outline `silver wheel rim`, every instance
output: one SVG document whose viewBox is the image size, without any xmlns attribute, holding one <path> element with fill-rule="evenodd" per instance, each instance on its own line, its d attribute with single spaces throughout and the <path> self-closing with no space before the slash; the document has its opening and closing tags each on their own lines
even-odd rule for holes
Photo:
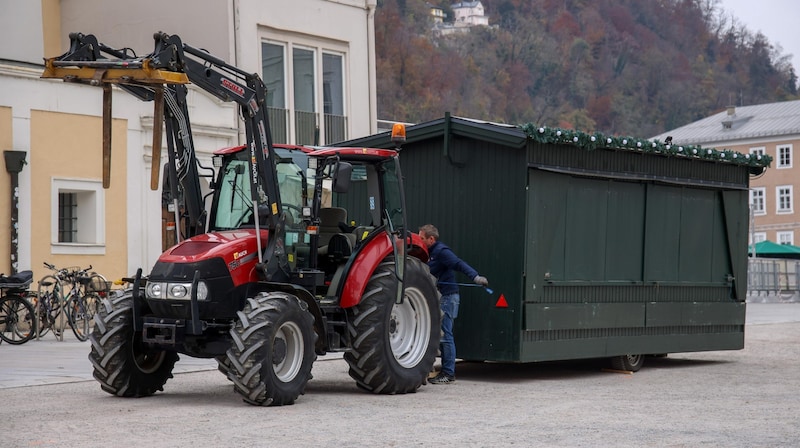
<svg viewBox="0 0 800 448">
<path fill-rule="evenodd" d="M 135 333 L 134 333 L 132 341 L 134 354 L 133 355 L 133 360 L 139 371 L 145 374 L 151 374 L 158 371 L 166 357 L 166 351 L 149 351 L 145 350 L 141 343 L 140 337 L 137 337 Z"/>
<path fill-rule="evenodd" d="M 166 355 L 165 351 L 154 353 L 140 353 L 135 356 L 135 362 L 138 368 L 142 373 L 149 374 L 156 372 L 161 365 Z"/>
<path fill-rule="evenodd" d="M 283 382 L 290 382 L 297 376 L 301 368 L 303 357 L 303 337 L 299 326 L 293 322 L 284 322 L 276 332 L 273 342 L 273 370 L 277 378 Z M 283 345 L 285 352 L 277 356 L 275 352 L 276 347 Z"/>
<path fill-rule="evenodd" d="M 427 351 L 430 338 L 431 317 L 426 298 L 418 288 L 406 288 L 403 304 L 394 304 L 390 320 L 389 335 L 390 344 L 394 357 L 402 367 L 409 368 L 416 366 L 424 357 Z"/>
<path fill-rule="evenodd" d="M 634 366 L 638 365 L 641 361 L 643 355 L 638 354 L 640 355 L 626 355 L 627 361 L 628 362 L 630 366 Z"/>
</svg>

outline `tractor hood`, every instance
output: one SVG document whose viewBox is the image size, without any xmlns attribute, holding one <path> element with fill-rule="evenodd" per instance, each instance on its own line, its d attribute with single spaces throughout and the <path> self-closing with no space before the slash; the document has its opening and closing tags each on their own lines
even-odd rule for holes
<svg viewBox="0 0 800 448">
<path fill-rule="evenodd" d="M 240 260 L 250 255 L 257 258 L 256 249 L 256 235 L 254 229 L 240 229 L 236 230 L 213 232 L 199 235 L 185 240 L 169 249 L 159 257 L 159 261 L 177 263 L 189 263 L 215 257 L 221 257 L 227 261 Z M 261 230 L 262 244 L 267 242 L 268 234 L 267 230 Z"/>
<path fill-rule="evenodd" d="M 254 268 L 258 260 L 256 234 L 254 229 L 238 229 L 236 230 L 212 232 L 196 236 L 183 241 L 169 249 L 160 256 L 157 264 L 178 265 L 197 265 L 211 259 L 222 259 L 237 284 L 254 274 Z M 268 230 L 261 230 L 262 245 L 267 245 L 269 234 Z"/>
</svg>

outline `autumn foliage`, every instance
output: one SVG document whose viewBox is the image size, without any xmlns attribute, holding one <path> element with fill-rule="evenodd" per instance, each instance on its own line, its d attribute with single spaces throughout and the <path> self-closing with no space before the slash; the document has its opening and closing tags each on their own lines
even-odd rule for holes
<svg viewBox="0 0 800 448">
<path fill-rule="evenodd" d="M 376 15 L 376 43 L 379 119 L 419 122 L 442 117 L 446 111 L 456 115 L 516 124 L 529 122 L 616 134 L 654 135 L 710 115 L 731 104 L 743 105 L 767 103 L 798 98 L 797 77 L 788 57 L 760 33 L 754 34 L 721 9 L 718 0 L 482 0 L 492 26 L 470 28 L 470 32 L 441 35 L 434 32 L 429 8 L 432 3 L 448 11 L 452 2 L 427 0 L 379 0 Z"/>
</svg>

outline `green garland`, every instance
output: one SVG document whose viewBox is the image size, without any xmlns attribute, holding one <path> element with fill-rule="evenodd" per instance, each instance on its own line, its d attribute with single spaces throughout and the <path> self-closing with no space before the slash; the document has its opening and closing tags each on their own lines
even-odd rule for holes
<svg viewBox="0 0 800 448">
<path fill-rule="evenodd" d="M 723 162 L 759 167 L 769 167 L 773 159 L 768 155 L 757 155 L 743 154 L 729 149 L 719 150 L 712 148 L 704 148 L 700 145 L 689 145 L 681 146 L 673 144 L 667 144 L 658 140 L 649 140 L 626 136 L 607 136 L 599 132 L 590 134 L 579 131 L 556 128 L 538 127 L 531 123 L 520 126 L 527 136 L 536 142 L 550 144 L 567 144 L 576 146 L 590 151 L 599 148 L 617 149 L 698 159 Z"/>
</svg>

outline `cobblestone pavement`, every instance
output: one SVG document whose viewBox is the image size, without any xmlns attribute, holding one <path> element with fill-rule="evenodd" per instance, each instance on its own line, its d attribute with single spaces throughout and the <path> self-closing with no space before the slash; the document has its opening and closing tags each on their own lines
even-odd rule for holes
<svg viewBox="0 0 800 448">
<path fill-rule="evenodd" d="M 749 304 L 744 350 L 673 354 L 665 358 L 648 358 L 642 370 L 633 374 L 609 373 L 594 361 L 524 364 L 458 363 L 455 385 L 425 385 L 414 395 L 382 396 L 361 392 L 347 373 L 346 363 L 338 357 L 323 357 L 314 364 L 314 378 L 294 406 L 263 408 L 244 404 L 212 361 L 181 359 L 175 372 L 180 372 L 165 385 L 164 392 L 142 399 L 122 399 L 105 394 L 91 377 L 87 343 L 51 340 L 33 341 L 21 346 L 0 345 L 0 424 L 5 429 L 1 447 L 97 447 L 145 445 L 151 448 L 183 446 L 312 446 L 329 447 L 398 446 L 475 447 L 496 446 L 540 446 L 793 447 L 800 444 L 800 342 L 800 304 Z"/>
</svg>

